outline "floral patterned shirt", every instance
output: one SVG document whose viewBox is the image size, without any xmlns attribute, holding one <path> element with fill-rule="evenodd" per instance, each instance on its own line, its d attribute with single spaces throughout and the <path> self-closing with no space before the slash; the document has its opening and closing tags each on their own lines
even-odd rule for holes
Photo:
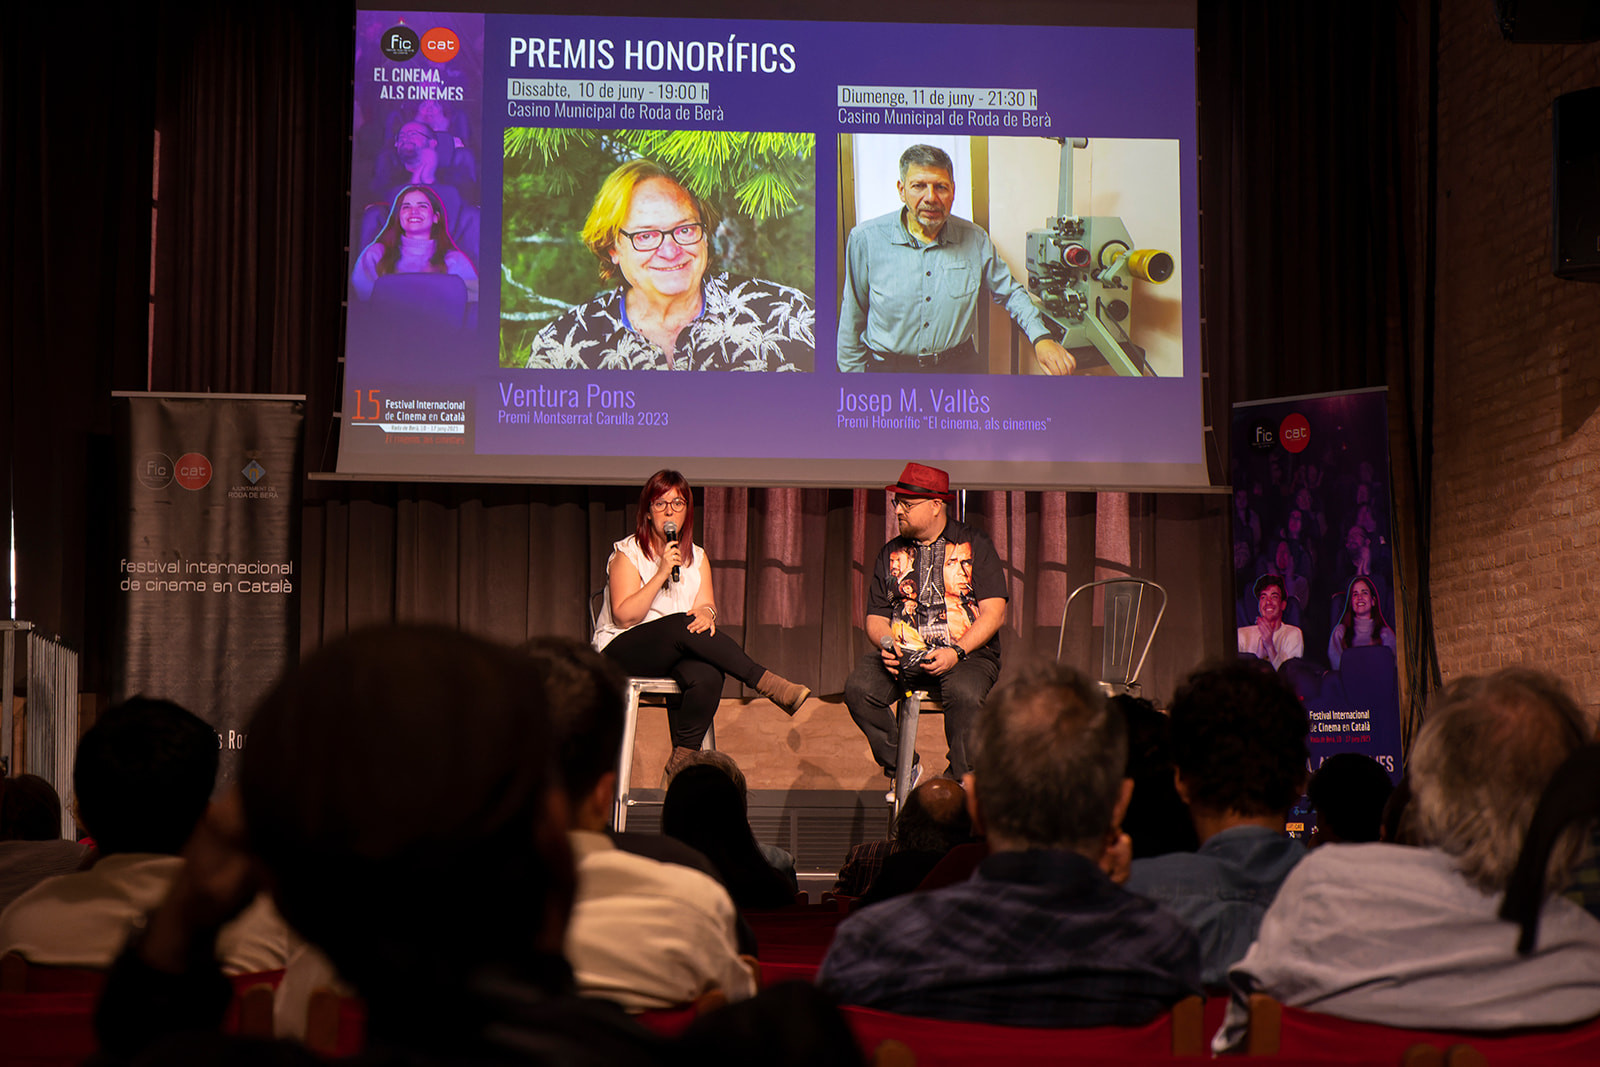
<svg viewBox="0 0 1600 1067">
<path fill-rule="evenodd" d="M 812 371 L 815 360 L 814 309 L 810 298 L 800 290 L 762 279 L 741 278 L 722 273 L 703 282 L 703 311 L 678 334 L 675 354 L 670 358 L 662 348 L 635 330 L 627 320 L 623 288 L 612 290 L 574 307 L 540 331 L 533 341 L 526 367 L 537 369 L 776 371 Z"/>
</svg>

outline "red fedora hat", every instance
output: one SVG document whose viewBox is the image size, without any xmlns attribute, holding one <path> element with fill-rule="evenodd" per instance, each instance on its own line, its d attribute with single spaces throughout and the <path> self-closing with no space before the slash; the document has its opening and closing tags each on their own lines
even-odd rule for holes
<svg viewBox="0 0 1600 1067">
<path fill-rule="evenodd" d="M 948 503 L 954 501 L 954 494 L 949 487 L 949 475 L 943 470 L 912 462 L 906 465 L 897 483 L 885 487 L 888 492 L 903 495 L 936 498 Z"/>
</svg>

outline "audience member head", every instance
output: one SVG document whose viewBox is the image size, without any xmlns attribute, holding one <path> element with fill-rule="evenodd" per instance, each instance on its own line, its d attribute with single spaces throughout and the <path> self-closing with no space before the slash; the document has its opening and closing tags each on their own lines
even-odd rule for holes
<svg viewBox="0 0 1600 1067">
<path fill-rule="evenodd" d="M 668 776 L 668 788 L 672 780 L 684 767 L 701 765 L 714 767 L 722 771 L 735 785 L 743 805 L 748 815 L 748 787 L 745 775 L 733 757 L 721 751 L 700 749 L 695 751 L 675 770 Z"/>
<path fill-rule="evenodd" d="M 1369 644 L 1382 644 L 1381 633 L 1389 628 L 1382 612 L 1375 583 L 1370 577 L 1358 575 L 1351 578 L 1347 586 L 1343 608 L 1338 626 L 1343 647 L 1348 649 L 1355 643 L 1358 620 L 1366 620 L 1370 627 Z"/>
<path fill-rule="evenodd" d="M 403 187 L 396 193 L 386 222 L 373 241 L 383 248 L 375 269 L 379 275 L 396 273 L 402 252 L 402 240 L 432 241 L 431 249 L 427 249 L 429 270 L 434 273 L 448 273 L 447 253 L 460 252 L 451 235 L 448 210 L 436 190 L 426 185 L 414 184 Z"/>
<path fill-rule="evenodd" d="M 1151 701 L 1124 694 L 1111 697 L 1108 704 L 1123 714 L 1128 731 L 1128 755 L 1125 774 L 1135 783 L 1132 798 L 1122 820 L 1122 829 L 1131 837 L 1134 859 L 1145 858 L 1181 851 L 1194 851 L 1199 844 L 1188 808 L 1175 789 L 1168 716 L 1157 710 Z"/>
<path fill-rule="evenodd" d="M 1177 691 L 1171 706 L 1171 741 L 1178 789 L 1188 803 L 1202 839 L 1230 825 L 1251 822 L 1280 826 L 1302 789 L 1306 774 L 1308 721 L 1305 709 L 1288 685 L 1261 662 L 1239 661 L 1204 667 L 1190 675 Z"/>
<path fill-rule="evenodd" d="M 987 836 L 992 850 L 1071 849 L 1098 861 L 1115 834 L 1133 785 L 1124 778 L 1127 740 L 1123 716 L 1110 708 L 1096 685 L 1073 669 L 1047 660 L 1026 664 L 1014 679 L 992 692 L 977 715 L 970 742 L 973 770 L 968 783 L 975 823 Z"/>
<path fill-rule="evenodd" d="M 1269 573 L 1259 577 L 1254 586 L 1254 591 L 1257 598 L 1259 617 L 1271 623 L 1278 623 L 1282 618 L 1288 598 L 1285 582 L 1282 577 L 1276 574 Z"/>
<path fill-rule="evenodd" d="M 1379 763 L 1371 757 L 1361 753 L 1343 752 L 1330 757 L 1322 763 L 1310 780 L 1307 792 L 1316 811 L 1315 844 L 1373 842 L 1381 839 L 1384 811 L 1393 788 L 1389 775 Z"/>
<path fill-rule="evenodd" d="M 44 841 L 61 839 L 61 806 L 58 794 L 46 779 L 31 774 L 0 779 L 0 841 L 22 840 L 27 841 Z"/>
<path fill-rule="evenodd" d="M 94 839 L 100 854 L 143 853 L 178 854 L 205 812 L 214 787 L 219 763 L 219 742 L 215 730 L 173 702 L 136 696 L 104 712 L 79 742 L 74 769 L 74 786 L 79 820 Z"/>
<path fill-rule="evenodd" d="M 722 767 L 701 763 L 680 768 L 667 787 L 662 813 L 662 832 L 700 851 L 712 861 L 735 903 L 742 908 L 778 907 L 793 902 L 794 892 L 787 878 L 777 872 L 762 856 L 748 823 L 744 800 L 737 786 Z"/>
<path fill-rule="evenodd" d="M 958 783 L 948 778 L 936 777 L 920 783 L 907 798 L 894 822 L 891 832 L 894 852 L 946 852 L 972 838 L 972 824 L 965 791 Z"/>
<path fill-rule="evenodd" d="M 1462 875 L 1488 893 L 1502 891 L 1516 861 L 1539 798 L 1557 767 L 1583 745 L 1591 731 L 1584 717 L 1561 683 L 1551 676 L 1529 668 L 1508 668 L 1487 676 L 1469 676 L 1450 684 L 1437 698 L 1413 747 L 1409 768 L 1412 793 L 1407 822 L 1418 844 L 1438 848 L 1455 858 Z M 1576 835 L 1572 846 L 1553 849 L 1546 885 L 1552 889 L 1562 886 L 1576 852 Z"/>
<path fill-rule="evenodd" d="M 251 845 L 263 862 L 282 915 L 319 948 L 377 1009 L 460 995 L 485 971 L 510 970 L 564 987 L 571 975 L 558 962 L 574 881 L 561 779 L 557 775 L 541 664 L 518 652 L 441 626 L 395 626 L 363 631 L 325 646 L 292 671 L 266 696 L 255 715 L 240 767 L 240 788 Z"/>
<path fill-rule="evenodd" d="M 398 158 L 408 166 L 415 164 L 425 152 L 437 149 L 437 138 L 434 129 L 424 122 L 413 120 L 402 124 L 396 133 L 394 141 L 394 149 Z"/>
<path fill-rule="evenodd" d="M 593 649 L 588 643 L 556 636 L 540 636 L 521 646 L 543 675 L 557 768 L 567 802 L 572 829 L 601 831 L 609 824 L 625 718 L 625 679 L 614 662 Z"/>
</svg>

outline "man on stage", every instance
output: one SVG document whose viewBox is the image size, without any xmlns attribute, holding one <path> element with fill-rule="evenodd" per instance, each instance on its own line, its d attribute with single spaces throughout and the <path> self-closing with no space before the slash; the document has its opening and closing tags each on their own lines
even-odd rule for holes
<svg viewBox="0 0 1600 1067">
<path fill-rule="evenodd" d="M 838 367 L 842 371 L 988 373 L 988 363 L 974 341 L 981 292 L 1003 306 L 1033 344 L 1040 367 L 1048 374 L 1072 374 L 1076 360 L 1052 337 L 1050 327 L 981 227 L 950 215 L 955 193 L 952 163 L 947 153 L 931 145 L 913 145 L 900 156 L 897 189 L 904 208 L 857 225 L 849 234 L 837 346 Z"/>
<path fill-rule="evenodd" d="M 936 689 L 943 703 L 950 776 L 958 779 L 968 771 L 967 734 L 973 718 L 998 676 L 1000 663 L 999 630 L 1006 617 L 1007 597 L 1003 573 L 992 543 L 980 532 L 947 516 L 954 498 L 946 471 L 908 462 L 898 482 L 888 487 L 901 533 L 878 553 L 870 588 L 864 629 L 875 648 L 864 656 L 846 682 L 844 703 L 869 742 L 874 758 L 892 780 L 897 770 L 897 729 L 893 704 L 908 687 Z"/>
</svg>

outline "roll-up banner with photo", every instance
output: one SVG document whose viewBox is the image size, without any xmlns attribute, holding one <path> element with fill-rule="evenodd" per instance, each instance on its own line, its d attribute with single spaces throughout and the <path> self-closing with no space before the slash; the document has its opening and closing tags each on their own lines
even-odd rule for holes
<svg viewBox="0 0 1600 1067">
<path fill-rule="evenodd" d="M 296 659 L 298 650 L 300 517 L 304 396 L 116 393 L 113 425 L 117 449 L 117 554 L 110 579 L 117 583 L 113 670 L 113 699 L 139 694 L 172 700 L 198 715 L 216 730 L 222 758 L 218 787 L 232 781 L 255 703 Z"/>
<path fill-rule="evenodd" d="M 1397 782 L 1402 767 L 1397 669 L 1386 390 L 1375 389 L 1235 404 L 1232 427 L 1232 525 L 1238 654 L 1269 661 L 1303 699 L 1310 718 L 1311 770 L 1336 753 L 1352 751 L 1372 756 Z"/>
</svg>

